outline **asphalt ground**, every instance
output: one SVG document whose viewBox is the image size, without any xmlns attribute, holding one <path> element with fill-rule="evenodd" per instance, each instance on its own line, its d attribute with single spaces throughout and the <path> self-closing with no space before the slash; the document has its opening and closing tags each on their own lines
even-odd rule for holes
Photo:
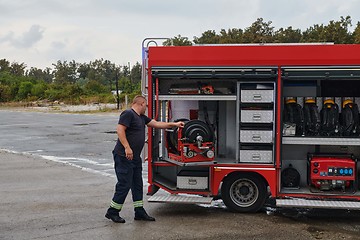
<svg viewBox="0 0 360 240">
<path fill-rule="evenodd" d="M 120 215 L 126 219 L 126 224 L 114 223 L 104 217 L 105 212 L 113 193 L 115 178 L 89 172 L 64 164 L 29 155 L 11 153 L 0 151 L 0 239 L 12 239 L 16 240 L 29 239 L 165 239 L 307 239 L 359 239 L 359 225 L 350 223 L 359 219 L 351 217 L 341 217 L 337 219 L 319 216 L 314 218 L 287 216 L 283 214 L 273 213 L 269 215 L 264 212 L 253 214 L 240 214 L 232 213 L 223 208 L 209 207 L 198 205 L 144 203 L 148 213 L 156 218 L 156 222 L 133 221 L 133 210 L 131 200 L 129 196 Z"/>
<path fill-rule="evenodd" d="M 117 122 L 118 114 L 95 115 L 91 114 L 64 114 L 0 111 L 0 239 L 155 239 L 306 239 L 360 239 L 360 212 L 340 210 L 307 210 L 267 208 L 256 214 L 237 214 L 228 211 L 220 200 L 214 201 L 212 205 L 148 203 L 145 195 L 145 207 L 150 215 L 156 217 L 156 222 L 134 221 L 132 202 L 129 196 L 120 215 L 126 219 L 126 224 L 116 224 L 105 218 L 104 215 L 111 199 L 116 181 L 112 163 L 111 150 L 115 144 L 116 136 L 114 129 Z M 147 173 L 144 167 L 144 177 L 146 183 Z"/>
</svg>

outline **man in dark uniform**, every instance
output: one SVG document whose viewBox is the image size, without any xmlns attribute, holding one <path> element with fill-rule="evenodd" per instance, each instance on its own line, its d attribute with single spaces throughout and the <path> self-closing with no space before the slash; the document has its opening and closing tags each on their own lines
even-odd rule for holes
<svg viewBox="0 0 360 240">
<path fill-rule="evenodd" d="M 142 160 L 140 156 L 145 140 L 145 124 L 149 127 L 158 128 L 184 127 L 184 122 L 159 122 L 144 115 L 146 111 L 147 105 L 145 97 L 141 96 L 136 96 L 133 101 L 131 109 L 127 109 L 121 113 L 118 124 L 117 129 L 118 138 L 117 143 L 113 151 L 115 166 L 115 170 L 118 182 L 115 187 L 115 193 L 105 217 L 119 223 L 125 223 L 125 220 L 119 216 L 119 213 L 122 208 L 123 204 L 130 189 L 131 189 L 135 214 L 135 220 L 155 221 L 155 218 L 148 215 L 143 207 L 143 191 L 142 168 Z"/>
</svg>

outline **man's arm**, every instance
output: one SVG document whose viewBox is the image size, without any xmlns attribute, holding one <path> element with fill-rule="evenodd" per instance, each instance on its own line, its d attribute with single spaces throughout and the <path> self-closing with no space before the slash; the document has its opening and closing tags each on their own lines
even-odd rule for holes
<svg viewBox="0 0 360 240">
<path fill-rule="evenodd" d="M 184 123 L 180 121 L 178 122 L 159 122 L 153 119 L 147 124 L 148 127 L 164 129 L 168 128 L 177 127 L 184 127 Z"/>
<path fill-rule="evenodd" d="M 134 159 L 133 158 L 133 152 L 130 146 L 126 137 L 126 132 L 127 127 L 121 124 L 118 124 L 117 127 L 117 134 L 120 141 L 123 146 L 124 146 L 125 150 L 126 158 L 130 160 Z"/>
</svg>

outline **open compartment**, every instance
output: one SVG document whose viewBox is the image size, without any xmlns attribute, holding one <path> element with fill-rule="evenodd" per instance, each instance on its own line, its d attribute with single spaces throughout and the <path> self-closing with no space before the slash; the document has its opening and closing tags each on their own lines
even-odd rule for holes
<svg viewBox="0 0 360 240">
<path fill-rule="evenodd" d="M 359 195 L 358 189 L 359 165 L 356 160 L 360 157 L 360 136 L 358 103 L 360 103 L 360 94 L 358 90 L 360 86 L 360 69 L 349 67 L 322 67 L 302 68 L 283 68 L 282 75 L 283 84 L 282 113 L 282 126 L 281 181 L 281 193 L 292 193 L 330 195 Z"/>
<path fill-rule="evenodd" d="M 217 90 L 217 85 L 206 85 L 211 89 L 212 93 L 194 92 L 190 93 L 190 88 L 187 88 L 186 94 L 169 94 L 174 90 L 171 86 L 179 86 L 178 80 L 174 79 L 159 79 L 159 89 L 167 89 L 166 94 L 159 93 L 154 99 L 154 114 L 157 120 L 169 122 L 174 121 L 184 121 L 186 126 L 182 129 L 169 129 L 165 130 L 153 129 L 154 142 L 158 143 L 156 148 L 153 149 L 153 160 L 163 160 L 177 163 L 184 165 L 189 163 L 194 165 L 198 164 L 229 163 L 235 163 L 236 159 L 236 127 L 236 81 L 232 80 L 222 80 L 223 84 L 221 87 L 227 89 L 227 94 L 214 94 Z M 190 82 L 197 86 L 201 86 L 207 80 L 192 79 Z M 178 92 L 186 87 L 177 90 Z M 188 83 L 187 86 L 192 85 Z"/>
</svg>

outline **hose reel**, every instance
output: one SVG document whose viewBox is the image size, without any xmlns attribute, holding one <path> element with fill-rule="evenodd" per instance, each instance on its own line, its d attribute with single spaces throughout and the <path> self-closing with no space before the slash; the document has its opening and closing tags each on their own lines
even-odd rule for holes
<svg viewBox="0 0 360 240">
<path fill-rule="evenodd" d="M 181 157 L 188 159 L 193 159 L 190 161 L 207 161 L 214 159 L 214 133 L 210 126 L 206 123 L 200 120 L 195 120 L 179 119 L 174 122 L 183 121 L 185 124 L 183 128 L 178 128 L 176 127 L 168 131 L 167 132 L 167 146 L 169 153 L 175 154 Z M 178 158 L 172 154 L 174 158 Z"/>
</svg>

